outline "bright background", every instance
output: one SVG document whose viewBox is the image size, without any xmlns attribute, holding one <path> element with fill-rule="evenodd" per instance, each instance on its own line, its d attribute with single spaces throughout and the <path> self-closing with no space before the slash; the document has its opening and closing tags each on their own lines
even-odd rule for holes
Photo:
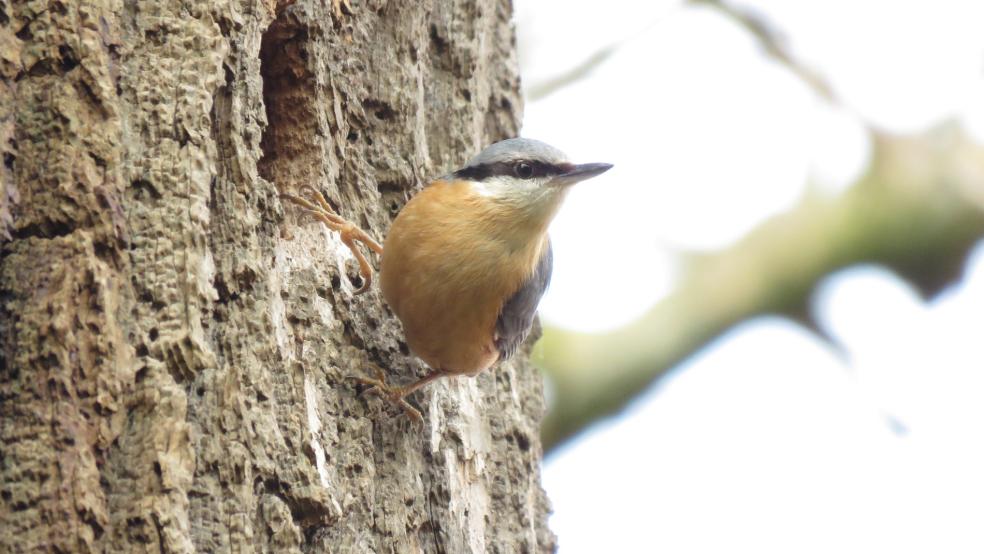
<svg viewBox="0 0 984 554">
<path fill-rule="evenodd" d="M 520 0 L 515 8 L 524 82 L 531 89 L 581 63 L 606 46 L 617 45 L 615 53 L 588 76 L 526 106 L 523 134 L 558 146 L 579 162 L 612 162 L 616 169 L 576 187 L 552 228 L 556 262 L 552 287 L 540 308 L 545 324 L 595 332 L 629 323 L 674 287 L 674 251 L 724 248 L 765 219 L 793 207 L 809 184 L 837 195 L 865 169 L 871 148 L 862 121 L 889 132 L 916 133 L 948 119 L 957 119 L 979 141 L 984 142 L 984 2 L 973 0 L 743 1 L 781 29 L 795 56 L 827 79 L 846 108 L 832 108 L 787 69 L 767 58 L 749 33 L 715 11 L 664 1 Z M 607 552 L 893 552 L 984 552 L 984 249 L 980 247 L 969 263 L 965 280 L 927 305 L 894 275 L 873 267 L 850 269 L 828 279 L 818 292 L 817 309 L 822 326 L 841 346 L 839 352 L 801 328 L 778 319 L 758 319 L 734 329 L 664 379 L 618 418 L 598 424 L 546 460 L 543 480 L 556 511 L 551 521 L 563 554 Z M 625 268 L 613 277 L 616 260 Z"/>
</svg>

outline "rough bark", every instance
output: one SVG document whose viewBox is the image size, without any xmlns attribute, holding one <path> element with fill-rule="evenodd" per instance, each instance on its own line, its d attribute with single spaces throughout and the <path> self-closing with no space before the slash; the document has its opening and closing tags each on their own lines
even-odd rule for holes
<svg viewBox="0 0 984 554">
<path fill-rule="evenodd" d="M 444 379 L 414 397 L 426 420 L 417 427 L 380 399 L 360 396 L 350 377 L 384 367 L 392 381 L 406 382 L 426 371 L 407 351 L 398 325 L 376 289 L 354 298 L 356 265 L 336 236 L 278 201 L 277 192 L 312 183 L 344 214 L 381 239 L 392 217 L 424 179 L 459 165 L 482 145 L 517 132 L 520 103 L 510 5 L 507 1 L 423 2 L 235 1 L 184 3 L 173 0 L 0 2 L 0 241 L 0 524 L 0 551 L 121 552 L 138 551 L 529 552 L 553 549 L 539 477 L 539 423 L 543 410 L 540 379 L 523 357 L 477 378 Z"/>
</svg>

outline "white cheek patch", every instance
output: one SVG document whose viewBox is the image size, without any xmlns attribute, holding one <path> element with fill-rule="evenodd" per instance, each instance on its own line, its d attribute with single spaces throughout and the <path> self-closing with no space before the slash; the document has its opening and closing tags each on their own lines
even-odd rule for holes
<svg viewBox="0 0 984 554">
<path fill-rule="evenodd" d="M 473 185 L 473 191 L 478 195 L 484 197 L 493 197 L 497 196 L 496 192 L 484 182 L 475 182 Z"/>
<path fill-rule="evenodd" d="M 483 196 L 495 198 L 508 202 L 528 202 L 541 193 L 541 183 L 537 180 L 528 180 L 506 177 L 494 177 L 476 184 L 476 192 Z"/>
</svg>

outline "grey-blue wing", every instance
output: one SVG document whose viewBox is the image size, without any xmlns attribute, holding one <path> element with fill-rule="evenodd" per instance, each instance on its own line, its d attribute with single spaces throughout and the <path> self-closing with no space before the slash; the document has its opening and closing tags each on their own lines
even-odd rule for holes
<svg viewBox="0 0 984 554">
<path fill-rule="evenodd" d="M 549 239 L 533 273 L 526 283 L 505 302 L 496 322 L 496 333 L 495 344 L 500 356 L 500 361 L 505 360 L 512 356 L 529 334 L 539 301 L 548 287 L 551 278 L 553 261 L 551 245 Z"/>
</svg>

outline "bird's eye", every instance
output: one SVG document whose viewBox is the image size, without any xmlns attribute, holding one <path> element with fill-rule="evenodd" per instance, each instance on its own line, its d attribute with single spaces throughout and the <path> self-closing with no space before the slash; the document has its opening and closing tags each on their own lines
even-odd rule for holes
<svg viewBox="0 0 984 554">
<path fill-rule="evenodd" d="M 528 179 L 532 177 L 534 172 L 533 167 L 530 163 L 526 162 L 518 162 L 515 166 L 514 170 L 517 177 L 524 179 Z"/>
</svg>

